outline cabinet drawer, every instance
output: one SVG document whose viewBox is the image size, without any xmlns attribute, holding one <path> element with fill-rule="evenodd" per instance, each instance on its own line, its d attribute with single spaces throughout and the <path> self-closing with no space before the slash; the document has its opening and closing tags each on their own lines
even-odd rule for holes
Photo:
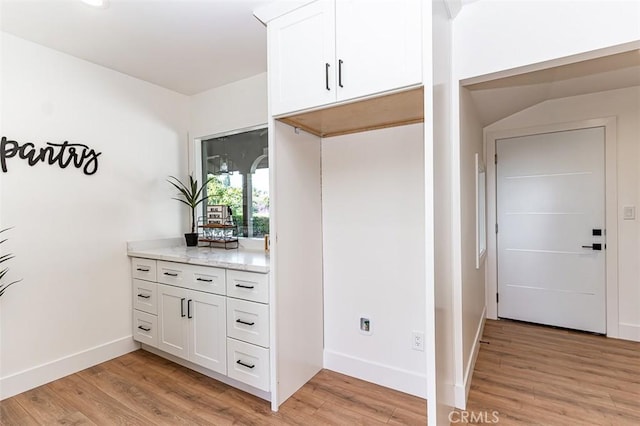
<svg viewBox="0 0 640 426">
<path fill-rule="evenodd" d="M 157 287 L 156 283 L 151 282 L 138 279 L 133 279 L 133 307 L 135 309 L 156 315 L 157 313 Z"/>
<path fill-rule="evenodd" d="M 188 265 L 178 263 L 162 261 L 158 261 L 157 266 L 157 282 L 176 286 L 185 287 L 185 270 Z"/>
<path fill-rule="evenodd" d="M 185 286 L 194 290 L 221 295 L 225 295 L 226 291 L 226 274 L 224 269 L 219 268 L 194 265 L 182 265 L 184 268 L 184 274 Z"/>
<path fill-rule="evenodd" d="M 150 281 L 156 281 L 156 261 L 154 260 L 139 258 L 131 258 L 132 274 L 133 279 L 140 279 Z"/>
<path fill-rule="evenodd" d="M 269 350 L 258 346 L 253 345 L 230 338 L 227 338 L 227 359 L 228 363 L 227 374 L 229 377 L 265 391 L 269 391 Z"/>
<path fill-rule="evenodd" d="M 158 343 L 157 322 L 157 316 L 140 311 L 134 310 L 133 315 L 133 339 L 149 346 L 157 347 Z"/>
<path fill-rule="evenodd" d="M 264 304 L 235 299 L 227 298 L 227 319 L 226 324 L 227 332 L 227 336 L 249 343 L 265 347 L 269 347 L 269 306 Z"/>
<path fill-rule="evenodd" d="M 268 303 L 269 298 L 268 279 L 268 274 L 263 274 L 243 271 L 231 270 L 227 270 L 227 296 L 263 303 Z"/>
</svg>

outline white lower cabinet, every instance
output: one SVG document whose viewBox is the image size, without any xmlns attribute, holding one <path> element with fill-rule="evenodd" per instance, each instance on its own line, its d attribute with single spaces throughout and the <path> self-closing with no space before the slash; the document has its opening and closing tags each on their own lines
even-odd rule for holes
<svg viewBox="0 0 640 426">
<path fill-rule="evenodd" d="M 228 376 L 232 378 L 265 391 L 269 391 L 269 350 L 265 348 L 250 344 L 230 338 L 227 341 Z"/>
<path fill-rule="evenodd" d="M 142 343 L 263 391 L 270 392 L 270 357 L 269 346 L 270 330 L 268 296 L 269 276 L 265 274 L 172 262 L 132 258 L 133 338 Z"/>
<path fill-rule="evenodd" d="M 158 316 L 158 349 L 185 359 L 222 374 L 226 374 L 226 308 L 225 297 L 162 284 L 158 284 L 159 311 Z"/>
</svg>

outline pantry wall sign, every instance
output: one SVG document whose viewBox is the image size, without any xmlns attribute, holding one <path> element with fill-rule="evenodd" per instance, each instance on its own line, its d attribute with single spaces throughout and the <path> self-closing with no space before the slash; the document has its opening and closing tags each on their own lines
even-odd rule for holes
<svg viewBox="0 0 640 426">
<path fill-rule="evenodd" d="M 83 144 L 66 142 L 58 143 L 46 142 L 46 146 L 38 148 L 34 143 L 28 142 L 21 144 L 15 140 L 10 140 L 3 136 L 0 142 L 0 166 L 4 174 L 8 171 L 7 160 L 13 158 L 17 158 L 26 161 L 29 166 L 34 166 L 39 163 L 44 163 L 64 169 L 71 166 L 81 170 L 86 175 L 92 175 L 96 173 L 98 169 L 98 158 L 101 154 L 88 146 Z"/>
</svg>

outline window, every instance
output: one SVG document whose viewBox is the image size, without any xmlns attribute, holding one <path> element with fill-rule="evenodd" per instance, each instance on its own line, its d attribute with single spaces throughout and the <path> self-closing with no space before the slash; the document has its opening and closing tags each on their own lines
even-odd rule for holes
<svg viewBox="0 0 640 426">
<path fill-rule="evenodd" d="M 207 205 L 228 205 L 231 209 L 234 223 L 238 225 L 239 235 L 251 238 L 259 238 L 269 233 L 269 189 L 268 144 L 267 128 L 220 136 L 202 141 L 202 159 L 203 181 L 211 179 L 207 187 Z"/>
</svg>

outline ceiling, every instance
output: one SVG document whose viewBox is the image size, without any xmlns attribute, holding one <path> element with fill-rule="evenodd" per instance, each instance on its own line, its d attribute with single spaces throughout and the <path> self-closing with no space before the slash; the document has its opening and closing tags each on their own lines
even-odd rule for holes
<svg viewBox="0 0 640 426">
<path fill-rule="evenodd" d="M 104 9 L 90 7 L 78 0 L 1 0 L 0 27 L 6 32 L 186 95 L 191 95 L 266 71 L 266 29 L 252 14 L 253 10 L 273 0 L 110 0 L 109 6 Z"/>
<path fill-rule="evenodd" d="M 486 126 L 522 110 L 547 100 L 636 86 L 640 86 L 640 48 L 624 52 L 525 73 L 463 86 L 469 90 L 478 112 L 482 125 Z"/>
</svg>

